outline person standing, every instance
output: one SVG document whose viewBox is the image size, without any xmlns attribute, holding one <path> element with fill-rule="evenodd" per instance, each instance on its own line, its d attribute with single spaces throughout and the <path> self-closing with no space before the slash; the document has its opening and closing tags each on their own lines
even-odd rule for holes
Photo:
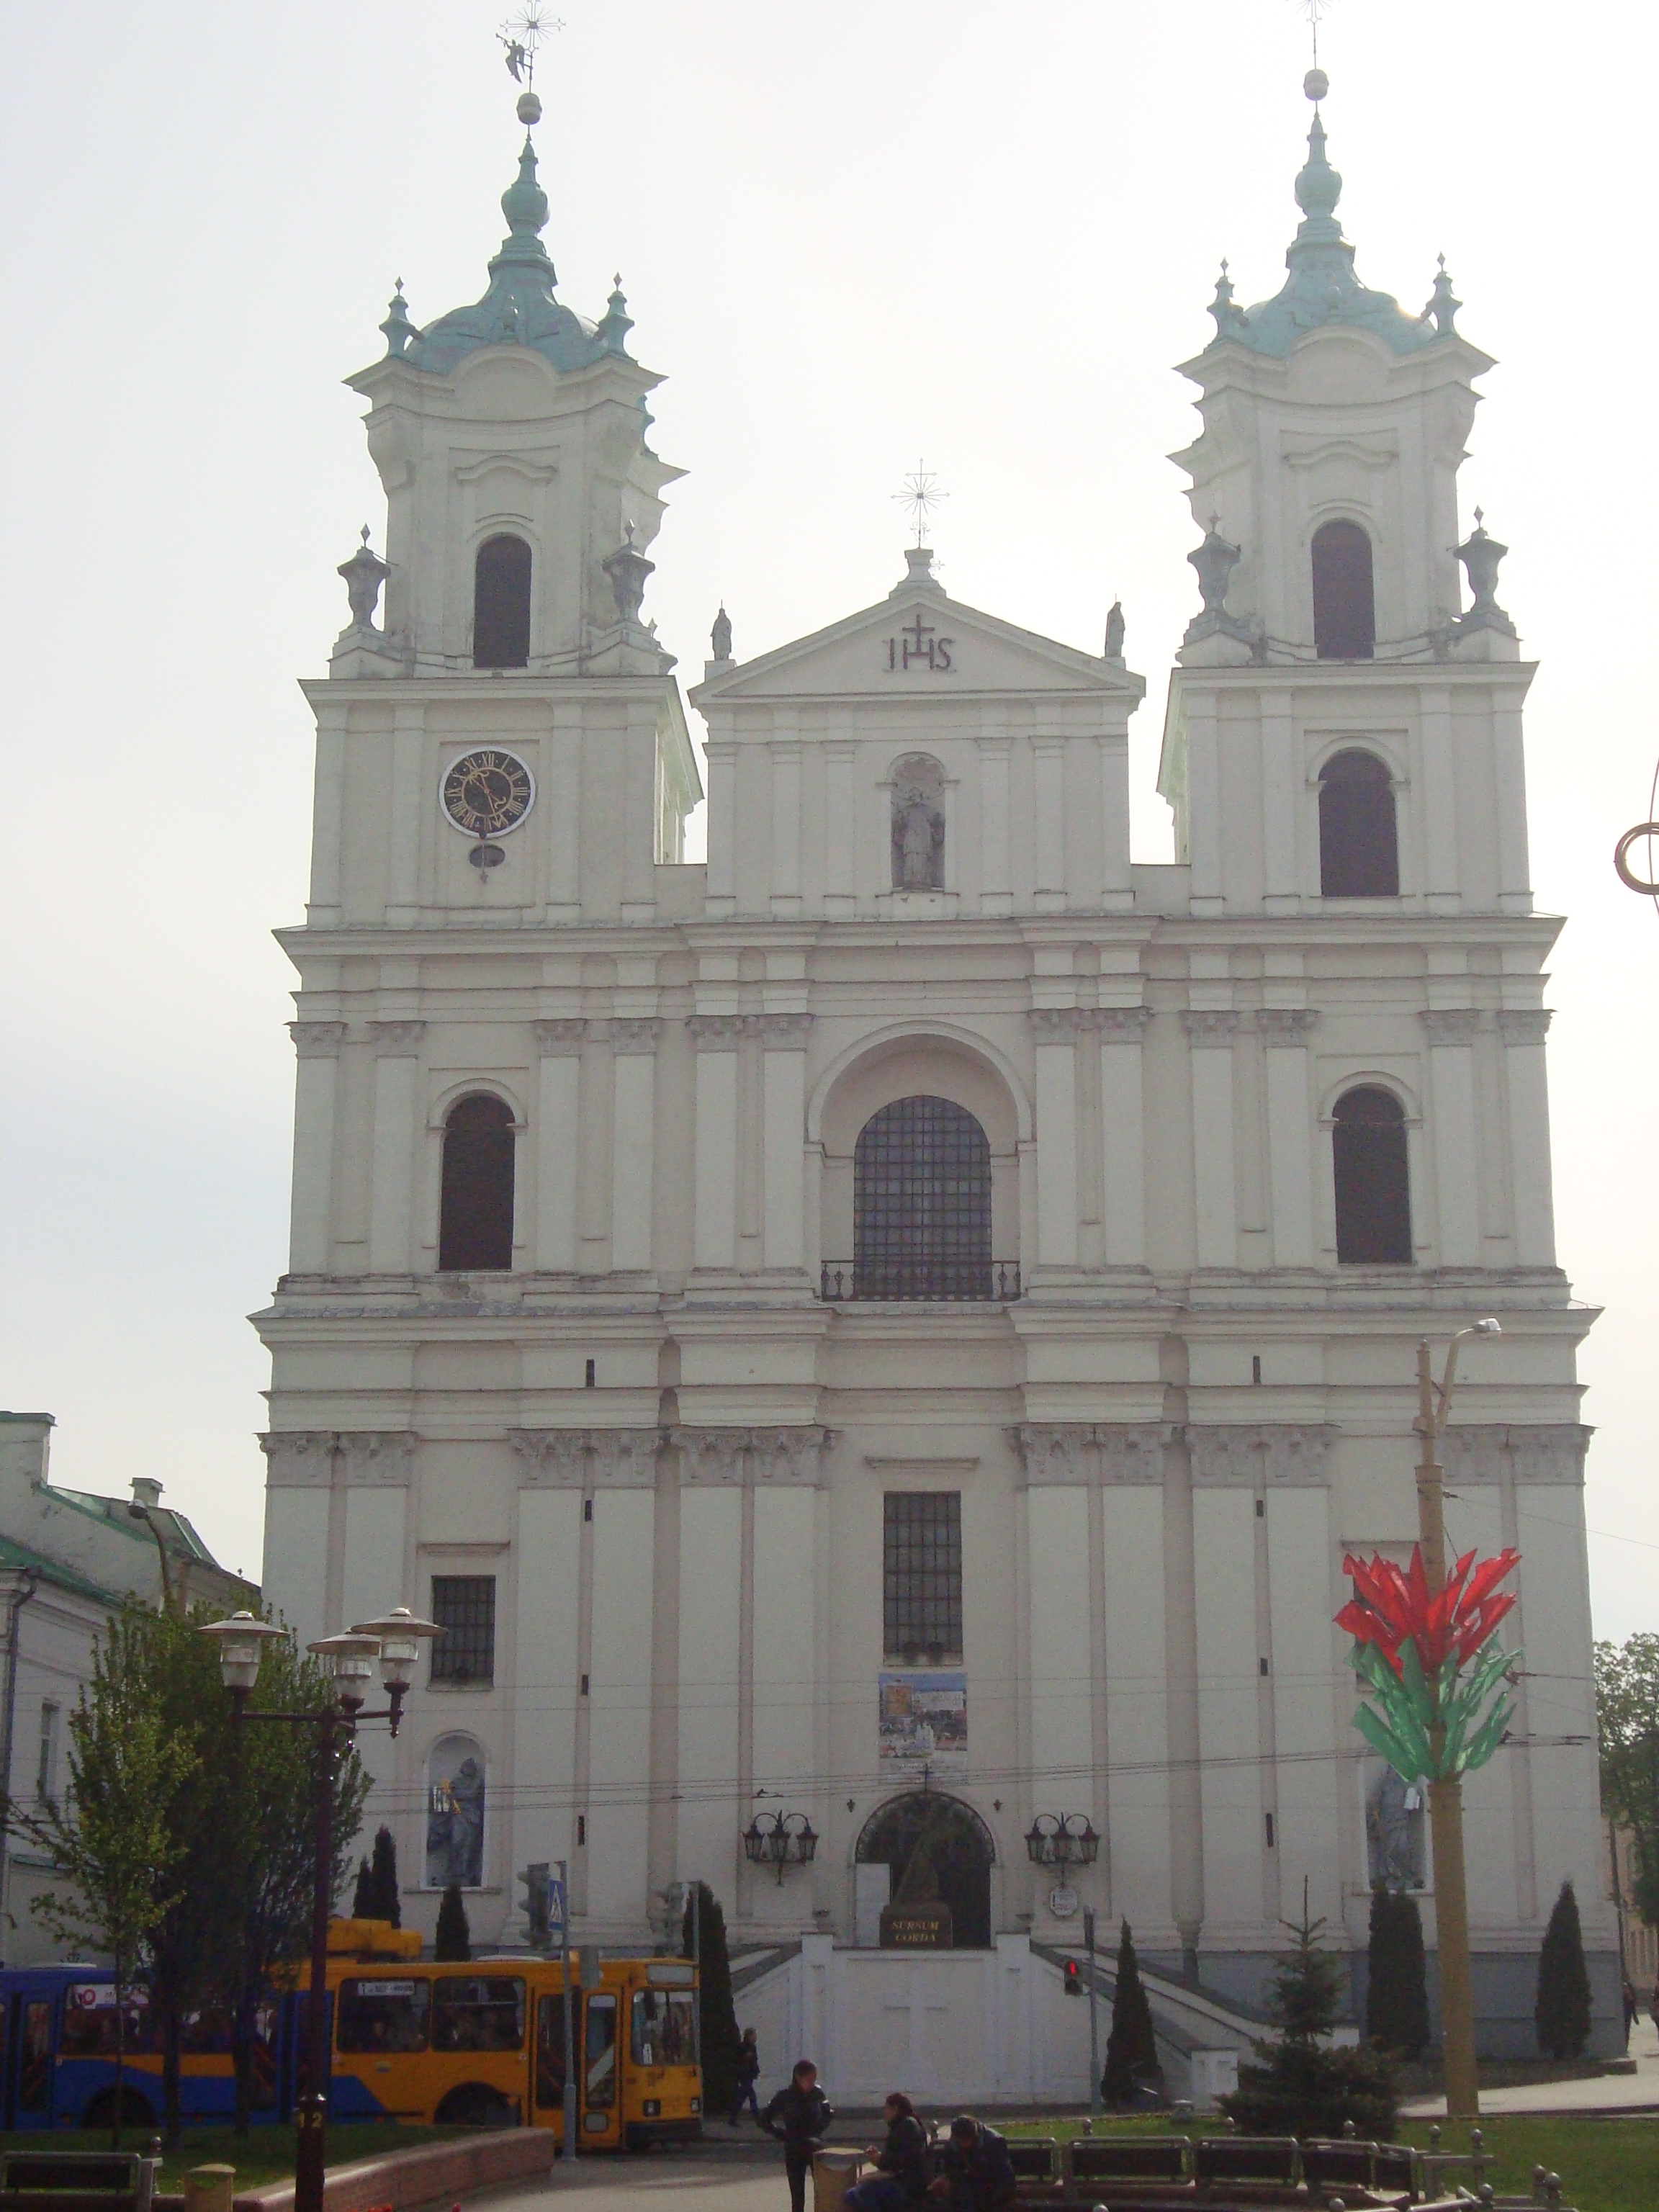
<svg viewBox="0 0 1659 2212">
<path fill-rule="evenodd" d="M 805 2184 L 814 2154 L 836 2117 L 817 2083 L 817 2070 L 813 2063 L 802 2059 L 795 2063 L 789 2085 L 777 2092 L 760 2116 L 760 2125 L 782 2144 L 793 2212 L 805 2212 Z"/>
<path fill-rule="evenodd" d="M 929 2185 L 931 2165 L 927 2136 L 908 2095 L 893 2092 L 885 2098 L 884 2109 L 887 2127 L 886 2142 L 878 2149 L 872 2146 L 868 2154 L 878 2170 L 848 2191 L 844 2201 L 850 2212 L 902 2212 L 925 2197 Z"/>
<path fill-rule="evenodd" d="M 735 2063 L 736 2094 L 730 2117 L 730 2125 L 736 2129 L 746 2102 L 759 2124 L 761 2117 L 756 2087 L 760 2069 L 757 2030 L 751 2026 L 744 2031 Z"/>
</svg>

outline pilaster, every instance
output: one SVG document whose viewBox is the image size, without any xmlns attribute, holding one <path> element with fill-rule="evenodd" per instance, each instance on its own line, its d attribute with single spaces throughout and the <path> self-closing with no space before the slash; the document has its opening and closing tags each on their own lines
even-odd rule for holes
<svg viewBox="0 0 1659 2212">
<path fill-rule="evenodd" d="M 369 1273 L 375 1274 L 407 1274 L 412 1267 L 416 1075 L 426 1024 L 421 1021 L 393 1020 L 369 1024 L 375 1054 L 369 1249 Z"/>
</svg>

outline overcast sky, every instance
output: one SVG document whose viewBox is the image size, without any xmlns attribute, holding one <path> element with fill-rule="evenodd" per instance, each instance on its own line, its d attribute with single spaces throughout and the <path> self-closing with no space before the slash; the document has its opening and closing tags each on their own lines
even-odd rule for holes
<svg viewBox="0 0 1659 2212">
<path fill-rule="evenodd" d="M 346 609 L 335 568 L 385 510 L 344 375 L 378 356 L 386 297 L 401 274 L 417 323 L 479 295 L 519 140 L 490 0 L 290 0 L 261 9 L 179 0 L 90 11 L 7 0 L 0 66 L 3 804 L 0 805 L 0 1404 L 55 1413 L 57 1478 L 109 1492 L 154 1474 L 232 1567 L 258 1568 L 265 1360 L 244 1316 L 265 1302 L 283 1262 L 293 1077 L 287 965 L 269 932 L 301 915 L 313 730 L 295 678 L 319 672 Z M 1169 814 L 1152 787 L 1168 666 L 1195 596 L 1176 451 L 1198 427 L 1176 363 L 1200 349 L 1219 256 L 1249 301 L 1278 288 L 1307 125 L 1308 28 L 1291 0 L 557 0 L 568 23 L 543 60 L 542 173 L 562 298 L 592 316 L 622 270 L 640 359 L 664 374 L 654 444 L 690 475 L 673 488 L 647 606 L 693 682 L 723 594 L 743 659 L 875 600 L 901 573 L 900 478 L 924 454 L 951 495 L 934 531 L 945 582 L 960 599 L 1092 651 L 1115 595 L 1150 695 L 1133 726 L 1136 857 L 1169 857 Z M 1646 814 L 1659 732 L 1652 702 L 1656 415 L 1643 383 L 1656 314 L 1650 240 L 1654 16 L 1622 3 L 1580 17 L 1535 0 L 1338 0 L 1322 33 L 1330 147 L 1363 278 L 1419 307 L 1444 251 L 1472 339 L 1496 356 L 1462 483 L 1511 550 L 1500 589 L 1540 668 L 1527 721 L 1535 886 L 1540 906 L 1568 915 L 1548 993 L 1560 1252 L 1581 1299 L 1607 1308 L 1584 1353 L 1598 1631 L 1658 1630 L 1653 1099 L 1659 918 L 1612 877 L 1613 841 Z"/>
</svg>

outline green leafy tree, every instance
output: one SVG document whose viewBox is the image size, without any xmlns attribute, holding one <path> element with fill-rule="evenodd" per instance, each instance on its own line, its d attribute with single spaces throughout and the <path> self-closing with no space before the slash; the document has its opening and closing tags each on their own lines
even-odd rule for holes
<svg viewBox="0 0 1659 2212">
<path fill-rule="evenodd" d="M 735 2012 L 726 1931 L 722 1908 L 706 1884 L 698 1882 L 687 1903 L 682 1927 L 682 1954 L 687 1958 L 698 1957 L 700 1965 L 700 2010 L 704 2113 L 730 2112 L 737 2099 L 737 2055 L 740 2040 Z M 697 1949 L 694 1951 L 693 1909 L 698 1911 Z"/>
<path fill-rule="evenodd" d="M 453 1882 L 443 1891 L 435 1931 L 434 1958 L 439 1961 L 465 1961 L 471 1959 L 470 1929 L 459 1885 Z"/>
<path fill-rule="evenodd" d="M 383 1825 L 377 1831 L 374 1844 L 370 1877 L 371 1917 L 388 1923 L 393 1928 L 401 1928 L 401 1912 L 395 1840 L 389 1827 Z"/>
<path fill-rule="evenodd" d="M 25 1813 L 14 1800 L 6 1806 L 7 1825 L 45 1855 L 62 1885 L 35 1899 L 33 1909 L 58 1942 L 106 1953 L 112 1961 L 117 2001 L 112 2143 L 118 2148 L 123 2103 L 128 1988 L 137 1971 L 151 1962 L 159 1929 L 182 1898 L 185 1850 L 169 1819 L 179 1790 L 195 1770 L 191 1746 L 170 1736 L 147 1677 L 145 1624 L 155 1617 L 137 1613 L 117 1615 L 94 1649 L 92 1680 L 83 1686 L 69 1724 L 69 1784 L 61 1804 Z"/>
<path fill-rule="evenodd" d="M 1361 2137 L 1386 2138 L 1395 2129 L 1397 2094 L 1389 2056 L 1376 2045 L 1336 2049 L 1329 2042 L 1342 2004 L 1344 1962 L 1320 1943 L 1326 1923 L 1310 1917 L 1305 1883 L 1302 1920 L 1285 1923 L 1293 1942 L 1275 1971 L 1271 2009 L 1280 2031 L 1278 2039 L 1254 2045 L 1260 2063 L 1240 2068 L 1240 2089 L 1220 2102 L 1243 2133 L 1335 2136 L 1350 2120 Z"/>
<path fill-rule="evenodd" d="M 1408 2061 L 1420 2058 L 1431 2039 L 1425 1949 L 1420 1915 L 1415 1898 L 1379 1884 L 1373 1889 L 1370 1915 L 1365 2030 L 1367 2038 Z"/>
<path fill-rule="evenodd" d="M 1601 1788 L 1604 1811 L 1630 1830 L 1633 1838 L 1634 1878 L 1631 1902 L 1646 1923 L 1659 1928 L 1659 1633 L 1632 1635 L 1622 1645 L 1603 1641 L 1595 1646 L 1596 1698 L 1601 1749 Z"/>
<path fill-rule="evenodd" d="M 1138 2077 L 1157 2070 L 1159 2065 L 1151 2008 L 1141 1980 L 1129 1923 L 1121 1921 L 1110 2027 L 1101 2084 L 1101 2094 L 1107 2104 L 1125 2104 L 1133 2097 Z"/>
<path fill-rule="evenodd" d="M 1548 1922 L 1540 1954 L 1534 2011 L 1535 2029 L 1540 2053 L 1557 2061 L 1577 2059 L 1588 2042 L 1591 2024 L 1591 1990 L 1584 1956 L 1579 1915 L 1572 1883 L 1564 1881 Z"/>
</svg>

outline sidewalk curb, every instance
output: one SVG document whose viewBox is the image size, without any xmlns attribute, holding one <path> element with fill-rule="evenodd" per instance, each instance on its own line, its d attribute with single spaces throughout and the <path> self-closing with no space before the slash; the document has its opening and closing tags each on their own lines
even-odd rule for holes
<svg viewBox="0 0 1659 2212">
<path fill-rule="evenodd" d="M 325 2178 L 324 2212 L 416 2212 L 419 2207 L 455 2202 L 486 2187 L 546 2176 L 554 2165 L 556 2148 L 552 2131 L 540 2128 L 520 2128 L 480 2134 L 476 2137 L 381 2155 L 331 2168 Z M 295 2185 L 286 2182 L 235 2195 L 233 2212 L 294 2212 Z"/>
</svg>

